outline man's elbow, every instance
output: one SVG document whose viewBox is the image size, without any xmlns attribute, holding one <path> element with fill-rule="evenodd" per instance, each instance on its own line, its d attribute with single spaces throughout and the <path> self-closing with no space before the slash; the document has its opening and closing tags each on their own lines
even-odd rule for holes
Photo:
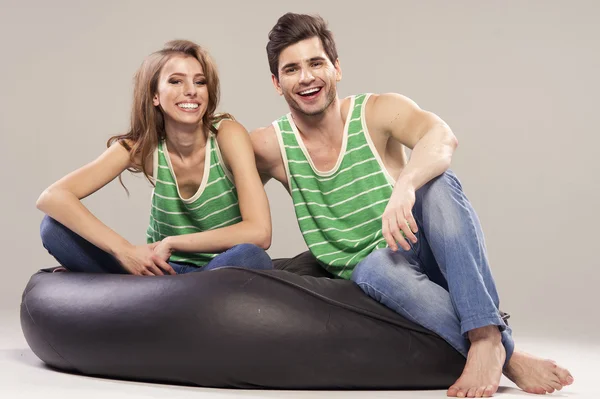
<svg viewBox="0 0 600 399">
<path fill-rule="evenodd" d="M 459 143 L 457 138 L 451 130 L 449 133 L 449 146 L 451 147 L 452 151 L 455 151 L 457 148 Z"/>
<path fill-rule="evenodd" d="M 446 165 L 446 169 L 450 168 L 452 162 L 452 158 L 455 151 L 458 145 L 458 141 L 455 135 L 451 133 L 450 134 L 448 140 L 447 150 Z"/>
<path fill-rule="evenodd" d="M 442 151 L 442 155 L 440 159 L 443 165 L 442 168 L 446 170 L 451 167 L 452 158 L 455 151 L 458 146 L 458 140 L 457 138 L 447 125 L 444 128 L 445 134 L 444 132 L 443 146 L 441 147 Z"/>
<path fill-rule="evenodd" d="M 453 152 L 458 146 L 458 140 L 456 136 L 451 129 L 446 123 L 442 121 L 438 121 L 437 126 L 437 130 L 442 142 Z"/>
</svg>

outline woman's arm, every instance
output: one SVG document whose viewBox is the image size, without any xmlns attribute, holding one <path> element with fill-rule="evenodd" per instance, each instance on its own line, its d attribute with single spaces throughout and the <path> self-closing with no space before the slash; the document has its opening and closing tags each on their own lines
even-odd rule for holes
<svg viewBox="0 0 600 399">
<path fill-rule="evenodd" d="M 204 232 L 168 237 L 164 239 L 157 249 L 163 259 L 167 259 L 172 251 L 191 252 L 222 252 L 238 244 L 247 243 L 254 244 L 264 249 L 268 249 L 271 244 L 271 220 L 268 200 L 256 167 L 254 154 L 248 132 L 242 125 L 237 122 L 226 120 L 221 123 L 217 138 L 225 163 L 229 166 L 232 172 L 238 196 L 242 220 L 237 224 Z"/>
<path fill-rule="evenodd" d="M 45 213 L 88 241 L 113 256 L 132 274 L 163 274 L 157 266 L 167 271 L 173 269 L 162 260 L 152 261 L 153 251 L 149 246 L 134 246 L 99 220 L 82 204 L 80 200 L 94 193 L 114 179 L 130 166 L 130 154 L 120 143 L 115 143 L 95 160 L 71 173 L 54 183 L 41 194 L 36 203 L 37 208 Z"/>
</svg>

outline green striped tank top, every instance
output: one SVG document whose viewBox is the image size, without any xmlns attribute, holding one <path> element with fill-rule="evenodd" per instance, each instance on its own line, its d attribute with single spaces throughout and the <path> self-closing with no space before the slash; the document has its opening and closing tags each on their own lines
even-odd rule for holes
<svg viewBox="0 0 600 399">
<path fill-rule="evenodd" d="M 291 112 L 273 123 L 281 148 L 291 193 L 300 230 L 310 251 L 329 272 L 349 280 L 355 265 L 376 249 L 388 246 L 382 234 L 382 216 L 392 192 L 394 181 L 385 168 L 367 131 L 365 116 L 365 106 L 370 94 L 363 94 L 350 97 L 350 106 L 344 129 L 341 151 L 336 165 L 328 172 L 317 171 L 293 121 Z"/>
<path fill-rule="evenodd" d="M 196 193 L 189 199 L 182 198 L 179 192 L 172 166 L 168 155 L 165 141 L 159 142 L 154 154 L 154 175 L 155 187 L 152 194 L 150 218 L 147 234 L 147 242 L 152 243 L 163 239 L 168 236 L 187 234 L 210 230 L 231 225 L 237 223 L 242 219 L 238 203 L 238 198 L 232 176 L 225 166 L 214 134 L 210 133 L 207 141 L 203 179 Z M 192 253 L 174 252 L 169 261 L 190 263 L 200 267 L 205 265 L 219 253 Z"/>
</svg>

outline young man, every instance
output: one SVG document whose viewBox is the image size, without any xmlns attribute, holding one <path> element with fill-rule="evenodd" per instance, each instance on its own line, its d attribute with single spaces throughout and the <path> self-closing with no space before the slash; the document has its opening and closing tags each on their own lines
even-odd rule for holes
<svg viewBox="0 0 600 399">
<path fill-rule="evenodd" d="M 456 176 L 448 170 L 457 141 L 447 124 L 433 113 L 422 110 L 411 100 L 399 94 L 359 95 L 339 100 L 336 89 L 342 74 L 333 37 L 321 17 L 288 13 L 281 17 L 270 33 L 267 51 L 274 87 L 289 105 L 290 112 L 269 126 L 254 131 L 251 135 L 263 183 L 273 177 L 285 186 L 293 199 L 300 229 L 310 251 L 328 272 L 355 281 L 367 294 L 411 320 L 437 333 L 468 359 L 461 377 L 447 391 L 448 396 L 489 397 L 497 391 L 502 371 L 526 392 L 535 393 L 553 392 L 574 381 L 570 373 L 553 362 L 515 351 L 510 329 L 500 316 L 498 296 L 487 259 L 483 233 L 476 214 L 466 197 Z M 404 147 L 412 149 L 410 160 L 405 156 Z"/>
</svg>

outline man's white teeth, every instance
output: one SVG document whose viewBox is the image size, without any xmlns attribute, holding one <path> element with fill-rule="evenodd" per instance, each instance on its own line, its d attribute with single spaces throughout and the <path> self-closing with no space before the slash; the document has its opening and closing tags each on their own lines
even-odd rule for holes
<svg viewBox="0 0 600 399">
<path fill-rule="evenodd" d="M 319 91 L 321 89 L 319 88 L 313 88 L 305 91 L 300 92 L 299 94 L 302 95 L 307 95 L 315 93 Z"/>
<path fill-rule="evenodd" d="M 193 103 L 182 103 L 178 104 L 179 107 L 189 109 L 195 109 L 199 107 L 199 104 Z"/>
</svg>

